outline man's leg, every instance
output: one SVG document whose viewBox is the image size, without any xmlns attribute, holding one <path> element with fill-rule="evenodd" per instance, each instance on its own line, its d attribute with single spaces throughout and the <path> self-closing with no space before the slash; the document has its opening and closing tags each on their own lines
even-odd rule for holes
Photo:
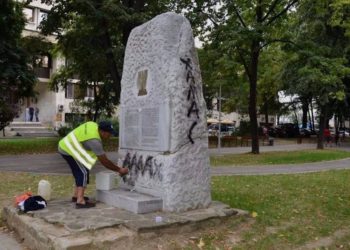
<svg viewBox="0 0 350 250">
<path fill-rule="evenodd" d="M 85 187 L 76 187 L 76 191 L 77 203 L 81 204 L 85 204 L 84 194 L 85 190 Z"/>
<path fill-rule="evenodd" d="M 72 173 L 75 179 L 75 183 L 76 187 L 75 186 L 73 197 L 76 197 L 77 199 L 76 203 L 79 204 L 86 204 L 86 202 L 84 198 L 84 194 L 86 187 L 89 182 L 89 170 L 86 168 L 72 157 L 68 155 L 63 155 L 61 154 L 64 159 L 66 160 L 70 167 L 72 171 Z"/>
</svg>

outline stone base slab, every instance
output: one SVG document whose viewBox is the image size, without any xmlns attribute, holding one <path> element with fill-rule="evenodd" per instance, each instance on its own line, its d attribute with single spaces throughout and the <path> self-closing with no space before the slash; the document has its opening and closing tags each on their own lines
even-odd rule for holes
<svg viewBox="0 0 350 250">
<path fill-rule="evenodd" d="M 109 205 L 115 207 L 127 210 L 137 214 L 141 214 L 159 211 L 161 211 L 163 207 L 163 202 L 161 198 L 139 193 L 121 189 L 114 189 L 110 190 L 96 190 L 96 198 L 97 200 Z"/>
<path fill-rule="evenodd" d="M 68 201 L 58 200 L 53 200 L 48 203 L 48 207 L 42 210 L 35 211 L 20 215 L 15 207 L 5 207 L 3 210 L 3 219 L 9 228 L 15 231 L 29 249 L 44 250 L 50 249 L 65 250 L 75 250 L 82 249 L 86 250 L 111 249 L 135 249 L 135 242 L 146 235 L 152 235 L 161 236 L 165 234 L 176 234 L 195 231 L 202 228 L 211 228 L 221 224 L 224 221 L 238 219 L 244 216 L 248 216 L 247 212 L 241 210 L 233 209 L 222 203 L 218 202 L 213 202 L 208 208 L 189 211 L 181 213 L 158 212 L 146 214 L 137 214 L 101 203 L 97 203 L 96 208 L 84 209 L 75 209 L 75 204 Z"/>
</svg>

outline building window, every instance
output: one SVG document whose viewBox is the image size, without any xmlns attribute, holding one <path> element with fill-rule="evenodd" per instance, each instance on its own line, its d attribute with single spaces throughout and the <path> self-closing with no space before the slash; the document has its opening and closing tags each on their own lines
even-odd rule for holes
<svg viewBox="0 0 350 250">
<path fill-rule="evenodd" d="M 49 55 L 41 55 L 37 57 L 35 61 L 35 65 L 38 67 L 45 68 L 51 68 L 51 60 Z"/>
<path fill-rule="evenodd" d="M 29 22 L 34 22 L 34 9 L 28 8 L 24 8 L 23 11 L 25 17 L 28 23 Z"/>
<path fill-rule="evenodd" d="M 48 13 L 44 11 L 40 10 L 38 20 L 38 25 L 40 25 L 43 20 L 47 18 Z"/>
<path fill-rule="evenodd" d="M 94 91 L 93 87 L 88 87 L 86 93 L 86 97 L 94 97 Z"/>
<path fill-rule="evenodd" d="M 37 77 L 44 78 L 50 78 L 51 60 L 51 59 L 50 55 L 46 54 L 47 55 L 40 55 L 36 56 L 33 63 L 34 71 Z"/>
<path fill-rule="evenodd" d="M 74 99 L 74 84 L 72 83 L 68 83 L 65 90 L 65 98 L 68 99 Z"/>
</svg>

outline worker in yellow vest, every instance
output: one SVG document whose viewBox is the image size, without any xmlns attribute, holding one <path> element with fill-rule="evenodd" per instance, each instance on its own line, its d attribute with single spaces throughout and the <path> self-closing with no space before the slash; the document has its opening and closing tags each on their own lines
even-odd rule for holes
<svg viewBox="0 0 350 250">
<path fill-rule="evenodd" d="M 89 182 L 89 171 L 95 164 L 98 158 L 102 165 L 109 169 L 117 172 L 121 175 L 124 175 L 128 173 L 128 169 L 119 167 L 107 158 L 106 153 L 104 152 L 101 139 L 109 139 L 115 132 L 112 125 L 109 121 L 102 121 L 98 124 L 94 122 L 90 121 L 81 125 L 69 133 L 69 134 L 59 141 L 58 151 L 67 162 L 70 167 L 75 180 L 75 185 L 74 194 L 72 198 L 72 202 L 76 202 L 76 209 L 94 207 L 96 203 L 89 201 L 89 198 L 84 196 L 84 194 L 86 187 Z"/>
</svg>

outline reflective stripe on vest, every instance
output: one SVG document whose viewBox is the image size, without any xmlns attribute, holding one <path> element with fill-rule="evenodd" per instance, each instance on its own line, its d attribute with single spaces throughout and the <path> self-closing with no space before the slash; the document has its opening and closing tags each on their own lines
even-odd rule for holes
<svg viewBox="0 0 350 250">
<path fill-rule="evenodd" d="M 73 132 L 70 132 L 64 139 L 65 144 L 69 149 L 76 159 L 89 169 L 91 169 L 95 163 L 97 159 L 93 159 L 89 154 L 81 145 L 78 141 Z"/>
<path fill-rule="evenodd" d="M 88 140 L 95 139 L 101 141 L 98 128 L 98 124 L 94 122 L 90 121 L 79 126 L 67 135 L 67 136 L 60 140 L 59 144 L 59 148 L 67 153 L 87 168 L 91 169 L 96 162 L 97 158 L 96 154 L 92 151 L 84 148 L 83 143 Z"/>
</svg>

